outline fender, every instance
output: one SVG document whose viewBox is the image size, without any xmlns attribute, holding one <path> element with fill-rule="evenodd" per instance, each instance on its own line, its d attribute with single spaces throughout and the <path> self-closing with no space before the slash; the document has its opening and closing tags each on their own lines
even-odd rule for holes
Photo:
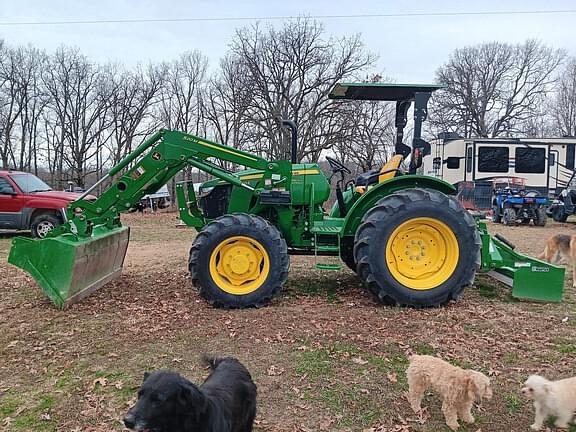
<svg viewBox="0 0 576 432">
<path fill-rule="evenodd" d="M 365 214 L 381 199 L 395 192 L 411 188 L 431 189 L 436 190 L 448 195 L 452 195 L 456 194 L 457 190 L 454 186 L 447 182 L 430 176 L 410 175 L 403 175 L 380 183 L 370 188 L 355 202 L 346 215 L 341 236 L 354 236 Z"/>
</svg>

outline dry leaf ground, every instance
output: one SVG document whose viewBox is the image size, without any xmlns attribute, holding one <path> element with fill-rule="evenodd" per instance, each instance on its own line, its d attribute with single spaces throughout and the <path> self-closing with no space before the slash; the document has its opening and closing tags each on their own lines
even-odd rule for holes
<svg viewBox="0 0 576 432">
<path fill-rule="evenodd" d="M 542 304 L 514 301 L 507 290 L 487 277 L 479 276 L 475 287 L 468 289 L 462 301 L 440 309 L 415 310 L 384 307 L 374 302 L 351 271 L 322 272 L 312 269 L 312 259 L 293 256 L 289 281 L 283 294 L 267 308 L 229 312 L 210 308 L 197 294 L 186 273 L 186 256 L 194 231 L 177 227 L 174 214 L 128 215 L 123 219 L 133 230 L 124 276 L 65 312 L 54 309 L 28 275 L 5 263 L 12 235 L 0 234 L 0 431 L 122 431 L 121 421 L 145 370 L 166 367 L 176 369 L 198 383 L 207 375 L 197 360 L 202 352 L 237 356 L 247 365 L 258 385 L 260 403 L 256 431 L 445 431 L 439 402 L 436 396 L 428 395 L 424 403 L 427 409 L 420 418 L 413 414 L 404 396 L 406 389 L 405 372 L 408 352 L 435 354 L 462 366 L 478 368 L 494 377 L 495 398 L 474 408 L 477 424 L 462 431 L 527 431 L 533 416 L 531 405 L 520 398 L 519 387 L 529 373 L 542 373 L 553 379 L 575 374 L 576 301 L 568 274 L 564 304 Z M 500 232 L 517 244 L 520 251 L 537 255 L 549 235 L 559 232 L 575 233 L 576 225 L 550 223 L 546 228 L 489 226 L 493 233 Z"/>
</svg>

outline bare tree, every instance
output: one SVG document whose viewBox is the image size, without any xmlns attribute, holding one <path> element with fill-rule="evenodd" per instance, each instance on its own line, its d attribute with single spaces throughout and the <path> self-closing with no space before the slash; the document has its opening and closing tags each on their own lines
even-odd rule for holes
<svg viewBox="0 0 576 432">
<path fill-rule="evenodd" d="M 237 148 L 243 148 L 247 146 L 249 122 L 247 112 L 250 107 L 253 93 L 248 80 L 248 72 L 243 64 L 235 60 L 233 56 L 227 55 L 221 60 L 219 73 L 210 79 L 208 87 L 203 97 L 203 116 L 211 133 L 218 142 Z"/>
<path fill-rule="evenodd" d="M 66 179 L 70 179 L 80 186 L 84 186 L 87 175 L 96 171 L 95 157 L 109 137 L 109 118 L 107 114 L 110 107 L 110 97 L 117 90 L 110 76 L 110 71 L 93 64 L 76 49 L 60 48 L 51 58 L 44 80 L 44 84 L 50 97 L 49 113 L 45 121 L 57 123 L 49 129 L 56 135 L 52 141 L 55 164 L 54 167 L 59 175 L 59 187 L 63 187 Z M 68 177 L 64 178 L 64 171 L 68 171 Z"/>
<path fill-rule="evenodd" d="M 158 102 L 157 97 L 160 93 L 163 84 L 162 69 L 150 64 L 144 71 L 139 67 L 134 72 L 129 71 L 115 70 L 111 77 L 115 83 L 114 87 L 116 91 L 111 95 L 109 115 L 112 138 L 108 143 L 107 148 L 112 164 L 118 163 L 121 159 L 132 151 L 134 140 L 147 135 L 153 130 L 158 128 L 158 121 L 152 118 L 152 107 Z"/>
<path fill-rule="evenodd" d="M 555 121 L 555 127 L 559 136 L 576 136 L 576 58 L 571 58 L 567 64 L 560 78 L 555 97 L 550 110 Z"/>
<path fill-rule="evenodd" d="M 198 51 L 193 51 L 182 54 L 176 61 L 163 66 L 162 73 L 164 77 L 164 82 L 159 109 L 158 117 L 168 128 L 197 133 L 200 127 L 201 120 L 200 93 L 206 78 L 207 58 Z"/>
<path fill-rule="evenodd" d="M 331 108 L 332 102 L 327 100 L 326 94 L 335 83 L 362 71 L 373 63 L 374 57 L 366 52 L 358 35 L 341 39 L 325 38 L 323 26 L 319 22 L 304 18 L 287 22 L 279 29 L 269 27 L 263 31 L 258 25 L 238 30 L 231 46 L 231 61 L 240 63 L 239 69 L 246 72 L 245 83 L 252 93 L 244 118 L 252 150 L 272 158 L 287 158 L 290 153 L 289 141 L 280 129 L 278 118 L 288 118 L 294 120 L 299 128 L 298 160 L 316 160 L 322 151 L 336 143 L 339 126 L 337 117 Z"/>
<path fill-rule="evenodd" d="M 431 120 L 434 125 L 444 130 L 456 131 L 464 136 L 494 137 L 519 132 L 526 121 L 538 115 L 538 103 L 541 97 L 551 90 L 555 82 L 555 73 L 565 56 L 564 51 L 549 48 L 534 40 L 529 40 L 522 44 L 514 45 L 498 42 L 485 43 L 480 45 L 458 49 L 453 53 L 449 61 L 437 71 L 437 81 L 449 85 L 446 90 L 434 95 L 431 113 Z"/>
</svg>

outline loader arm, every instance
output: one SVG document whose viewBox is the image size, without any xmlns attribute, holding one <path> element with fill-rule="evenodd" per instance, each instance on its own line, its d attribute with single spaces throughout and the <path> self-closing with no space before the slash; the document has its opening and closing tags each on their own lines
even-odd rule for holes
<svg viewBox="0 0 576 432">
<path fill-rule="evenodd" d="M 132 163 L 134 164 L 94 201 L 78 200 L 71 203 L 67 209 L 68 221 L 50 233 L 50 238 L 70 232 L 79 237 L 88 237 L 92 235 L 93 226 L 104 225 L 110 228 L 120 225 L 119 214 L 132 208 L 144 195 L 153 193 L 170 181 L 174 176 L 186 166 L 189 165 L 234 185 L 253 190 L 251 186 L 245 183 L 236 176 L 208 160 L 212 158 L 255 169 L 265 171 L 263 178 L 270 177 L 278 168 L 277 164 L 271 163 L 258 156 L 182 132 L 166 130 L 160 130 L 143 143 L 133 152 L 111 169 L 108 175 L 86 192 L 84 197 L 104 180 L 117 174 Z M 201 217 L 197 211 L 196 216 Z"/>
<path fill-rule="evenodd" d="M 120 214 L 129 210 L 146 194 L 154 193 L 186 166 L 192 166 L 239 187 L 255 190 L 236 176 L 209 160 L 212 158 L 263 171 L 261 188 L 270 188 L 286 180 L 286 161 L 269 162 L 258 156 L 206 140 L 183 132 L 160 130 L 140 145 L 130 154 L 110 170 L 108 174 L 84 194 L 82 198 L 71 203 L 67 209 L 67 221 L 53 230 L 44 239 L 14 238 L 8 261 L 31 274 L 46 294 L 58 307 L 63 308 L 80 300 L 120 275 L 129 241 L 129 228 L 121 225 Z M 102 182 L 124 171 L 124 173 L 117 179 L 93 202 L 82 199 Z M 203 216 L 196 206 L 195 197 L 191 197 L 190 211 L 201 226 L 204 222 Z"/>
</svg>

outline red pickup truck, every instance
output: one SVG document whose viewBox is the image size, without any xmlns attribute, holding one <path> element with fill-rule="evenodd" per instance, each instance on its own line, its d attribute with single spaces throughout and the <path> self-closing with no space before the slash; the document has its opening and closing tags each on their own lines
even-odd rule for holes
<svg viewBox="0 0 576 432">
<path fill-rule="evenodd" d="M 75 200 L 82 195 L 78 193 L 54 191 L 45 183 L 33 174 L 16 171 L 0 171 L 0 229 L 31 230 L 33 237 L 42 238 L 52 229 L 66 220 L 65 209 L 70 202 Z"/>
</svg>

